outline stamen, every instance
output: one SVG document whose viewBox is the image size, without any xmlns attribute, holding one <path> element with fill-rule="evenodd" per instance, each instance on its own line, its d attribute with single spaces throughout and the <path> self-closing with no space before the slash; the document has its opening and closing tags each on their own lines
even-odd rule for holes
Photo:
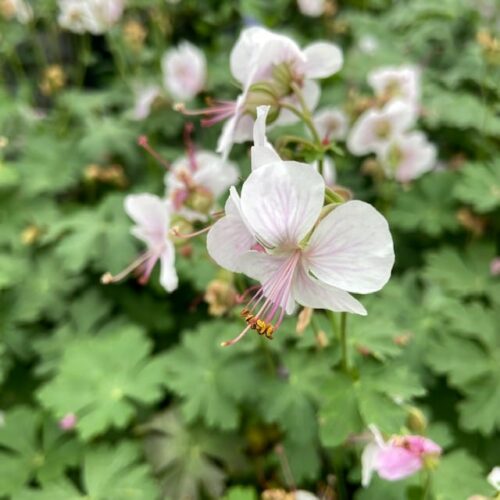
<svg viewBox="0 0 500 500">
<path fill-rule="evenodd" d="M 251 325 L 248 325 L 238 336 L 231 340 L 227 341 L 221 342 L 221 347 L 227 347 L 233 345 L 242 339 L 251 328 Z"/>
<path fill-rule="evenodd" d="M 126 277 L 132 272 L 138 268 L 142 265 L 149 259 L 153 256 L 153 251 L 151 250 L 146 252 L 139 257 L 123 270 L 117 274 L 113 276 L 109 271 L 102 275 L 100 280 L 102 284 L 106 285 L 119 282 Z M 152 263 L 152 267 L 154 267 L 155 260 L 151 259 Z"/>
<path fill-rule="evenodd" d="M 170 234 L 178 238 L 185 239 L 189 239 L 198 236 L 207 232 L 211 229 L 212 225 L 210 225 L 198 231 L 190 233 L 180 233 L 179 231 L 179 227 L 175 226 L 170 229 Z"/>
<path fill-rule="evenodd" d="M 141 135 L 138 139 L 138 145 L 148 152 L 151 156 L 159 162 L 166 170 L 170 169 L 170 163 L 162 157 L 157 151 L 153 149 L 149 143 L 147 136 Z"/>
<path fill-rule="evenodd" d="M 208 127 L 224 120 L 234 115 L 236 108 L 236 103 L 232 101 L 215 101 L 206 99 L 209 107 L 198 110 L 189 110 L 186 108 L 184 103 L 178 103 L 174 104 L 173 109 L 187 116 L 209 116 L 210 118 L 200 120 L 203 127 Z"/>
</svg>

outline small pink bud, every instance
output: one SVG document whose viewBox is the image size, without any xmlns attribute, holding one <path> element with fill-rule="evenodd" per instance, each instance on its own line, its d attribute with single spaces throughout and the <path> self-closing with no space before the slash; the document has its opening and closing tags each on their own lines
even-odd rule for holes
<svg viewBox="0 0 500 500">
<path fill-rule="evenodd" d="M 60 429 L 64 431 L 68 431 L 74 429 L 77 423 L 77 416 L 73 413 L 69 413 L 66 415 L 61 419 L 60 418 L 59 425 Z"/>
<path fill-rule="evenodd" d="M 495 257 L 490 263 L 490 272 L 492 276 L 499 276 L 500 274 L 500 257 Z"/>
</svg>

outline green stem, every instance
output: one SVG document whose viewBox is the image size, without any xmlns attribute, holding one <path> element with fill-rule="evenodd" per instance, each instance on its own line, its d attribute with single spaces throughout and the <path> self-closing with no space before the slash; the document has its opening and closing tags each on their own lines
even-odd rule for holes
<svg viewBox="0 0 500 500">
<path fill-rule="evenodd" d="M 422 493 L 422 500 L 430 500 L 431 498 L 431 472 L 429 471 L 425 471 L 427 472 L 424 472 L 423 484 Z"/>
<path fill-rule="evenodd" d="M 347 343 L 347 313 L 342 311 L 340 319 L 340 341 L 342 357 L 342 368 L 345 373 L 349 372 L 348 348 Z"/>
<path fill-rule="evenodd" d="M 308 112 L 303 112 L 299 110 L 294 106 L 290 104 L 286 103 L 281 103 L 280 105 L 281 107 L 289 110 L 297 116 L 304 122 L 311 132 L 315 141 L 316 145 L 321 146 L 321 140 L 319 135 L 313 122 L 312 118 Z"/>
<path fill-rule="evenodd" d="M 303 144 L 304 145 L 312 148 L 316 148 L 316 144 L 304 138 L 298 136 L 292 135 L 285 135 L 283 136 L 282 136 L 277 140 L 277 144 L 278 148 L 288 144 L 291 143 Z"/>
</svg>

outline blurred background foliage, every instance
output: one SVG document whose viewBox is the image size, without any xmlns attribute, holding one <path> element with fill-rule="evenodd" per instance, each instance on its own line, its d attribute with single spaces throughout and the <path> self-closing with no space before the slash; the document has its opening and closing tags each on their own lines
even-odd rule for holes
<svg viewBox="0 0 500 500">
<path fill-rule="evenodd" d="M 418 477 L 392 484 L 375 479 L 367 490 L 360 487 L 359 444 L 353 438 L 373 422 L 389 434 L 405 428 L 429 435 L 446 449 L 434 479 L 434 494 L 438 500 L 462 500 L 474 494 L 493 495 L 484 477 L 500 458 L 500 279 L 489 267 L 499 252 L 500 220 L 500 12 L 486 2 L 459 0 L 354 0 L 331 3 L 322 18 L 303 17 L 292 0 L 181 1 L 174 6 L 163 1 L 129 0 L 123 19 L 104 36 L 75 35 L 58 28 L 55 0 L 34 1 L 35 19 L 27 24 L 0 19 L 0 367 L 2 422 L 0 429 L 0 497 L 16 500 L 122 499 L 256 499 L 263 489 L 303 487 L 325 498 L 384 499 L 420 498 Z M 206 95 L 233 97 L 238 92 L 229 77 L 228 54 L 242 26 L 258 23 L 285 32 L 302 44 L 319 39 L 331 39 L 345 50 L 345 67 L 323 85 L 322 104 L 347 108 L 369 93 L 365 76 L 379 66 L 415 63 L 423 67 L 422 128 L 439 148 L 440 168 L 401 188 L 391 180 L 377 182 L 362 172 L 362 160 L 346 154 L 337 161 L 339 182 L 379 208 L 389 220 L 396 244 L 397 268 L 387 288 L 364 301 L 369 317 L 349 319 L 349 346 L 359 372 L 355 381 L 330 371 L 339 358 L 338 345 L 320 316 L 316 319 L 321 338 L 315 337 L 312 326 L 299 334 L 290 318 L 271 344 L 256 336 L 225 351 L 218 345 L 240 329 L 236 311 L 221 319 L 211 319 L 202 296 L 219 271 L 205 254 L 203 239 L 185 244 L 176 262 L 182 286 L 168 296 L 154 279 L 144 288 L 132 280 L 104 289 L 98 279 L 103 272 L 123 269 L 138 253 L 122 203 L 127 192 L 163 192 L 163 170 L 136 145 L 141 133 L 170 161 L 183 154 L 183 117 L 174 112 L 167 97 L 157 102 L 147 121 L 131 119 L 136 82 L 162 83 L 160 60 L 166 49 L 186 38 L 204 50 L 209 62 Z M 218 130 L 196 128 L 195 139 L 200 146 L 213 150 Z M 247 145 L 235 147 L 232 156 L 245 173 L 250 168 Z M 70 413 L 78 416 L 74 430 L 67 432 L 57 424 Z M 377 41 L 376 51 L 361 50 L 368 36 Z M 132 22 L 143 35 L 133 37 Z"/>
</svg>

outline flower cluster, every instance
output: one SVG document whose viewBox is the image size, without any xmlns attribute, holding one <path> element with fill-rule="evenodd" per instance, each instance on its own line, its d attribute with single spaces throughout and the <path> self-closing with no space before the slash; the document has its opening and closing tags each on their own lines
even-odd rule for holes
<svg viewBox="0 0 500 500">
<path fill-rule="evenodd" d="M 111 28 L 122 16 L 125 5 L 125 0 L 59 0 L 59 7 L 60 11 L 58 21 L 61 27 L 75 33 L 83 33 L 88 32 L 95 35 L 103 34 Z"/>
<path fill-rule="evenodd" d="M 352 127 L 347 140 L 347 147 L 352 154 L 360 156 L 375 153 L 379 163 L 386 176 L 404 183 L 409 182 L 435 167 L 437 154 L 435 146 L 429 142 L 422 132 L 413 130 L 420 111 L 420 71 L 411 65 L 400 67 L 384 67 L 369 73 L 368 81 L 375 94 L 375 105 L 362 113 Z"/>
</svg>

